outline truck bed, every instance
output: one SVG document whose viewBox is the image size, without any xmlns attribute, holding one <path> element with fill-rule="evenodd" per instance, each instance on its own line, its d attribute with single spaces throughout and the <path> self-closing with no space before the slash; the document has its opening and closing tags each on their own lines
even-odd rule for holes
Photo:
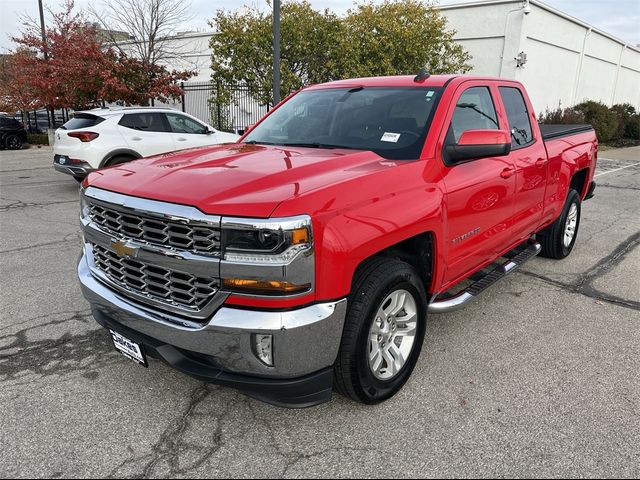
<svg viewBox="0 0 640 480">
<path fill-rule="evenodd" d="M 592 126 L 588 124 L 538 124 L 544 141 L 581 133 L 593 130 Z"/>
</svg>

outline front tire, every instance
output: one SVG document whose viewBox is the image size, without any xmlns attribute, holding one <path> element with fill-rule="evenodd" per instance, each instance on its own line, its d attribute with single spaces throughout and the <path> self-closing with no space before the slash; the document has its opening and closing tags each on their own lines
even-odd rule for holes
<svg viewBox="0 0 640 480">
<path fill-rule="evenodd" d="M 10 134 L 5 139 L 5 147 L 10 150 L 19 150 L 21 149 L 23 144 L 21 139 L 18 135 Z"/>
<path fill-rule="evenodd" d="M 376 404 L 388 399 L 397 393 L 409 378 L 417 362 L 425 335 L 427 302 L 424 286 L 418 274 L 412 266 L 397 259 L 377 257 L 367 262 L 359 268 L 355 275 L 340 349 L 334 369 L 336 391 L 356 401 L 367 404 Z"/>
<path fill-rule="evenodd" d="M 576 190 L 570 189 L 562 213 L 558 219 L 552 224 L 537 234 L 536 237 L 542 247 L 540 255 L 544 257 L 555 259 L 562 259 L 568 256 L 572 251 L 576 241 L 580 223 L 581 211 L 581 201 L 579 193 Z"/>
</svg>

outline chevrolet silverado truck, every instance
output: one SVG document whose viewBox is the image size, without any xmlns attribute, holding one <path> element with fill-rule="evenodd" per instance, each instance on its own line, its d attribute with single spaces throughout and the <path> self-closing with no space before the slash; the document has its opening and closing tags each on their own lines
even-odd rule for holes
<svg viewBox="0 0 640 480">
<path fill-rule="evenodd" d="M 205 381 L 232 387 L 254 397 L 278 406 L 305 407 L 329 401 L 333 389 L 360 403 L 373 404 L 391 398 L 408 380 L 420 354 L 428 315 L 456 310 L 536 254 L 559 260 L 569 255 L 576 243 L 582 202 L 593 195 L 597 148 L 596 134 L 589 125 L 539 126 L 524 86 L 515 81 L 467 76 L 430 76 L 422 71 L 420 75 L 345 80 L 311 86 L 289 96 L 233 144 L 193 149 L 142 159 L 91 173 L 81 188 L 82 253 L 77 270 L 84 294 L 98 323 L 109 331 L 116 350 L 146 366 L 148 357 L 157 358 L 185 373 Z"/>
</svg>

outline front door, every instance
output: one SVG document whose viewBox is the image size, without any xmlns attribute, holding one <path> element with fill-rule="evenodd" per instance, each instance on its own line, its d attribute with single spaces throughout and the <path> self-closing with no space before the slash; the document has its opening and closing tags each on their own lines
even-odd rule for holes
<svg viewBox="0 0 640 480">
<path fill-rule="evenodd" d="M 119 122 L 118 130 L 124 138 L 128 147 L 139 153 L 143 157 L 151 156 L 176 150 L 176 147 L 166 119 L 163 113 L 150 111 L 136 113 L 126 113 Z"/>
<path fill-rule="evenodd" d="M 445 283 L 457 281 L 476 269 L 483 263 L 492 258 L 509 243 L 511 232 L 509 230 L 514 210 L 514 196 L 516 184 L 515 165 L 509 156 L 478 159 L 446 166 L 444 177 L 446 192 L 447 217 L 446 240 L 449 260 L 445 275 Z M 463 132 L 470 130 L 485 129 L 506 129 L 506 125 L 500 125 L 494 101 L 497 91 L 478 82 L 472 82 L 461 85 L 454 98 L 456 108 L 449 116 L 449 125 L 443 145 L 458 142 Z"/>
<path fill-rule="evenodd" d="M 212 145 L 216 143 L 216 133 L 211 132 L 207 126 L 202 124 L 187 116 L 179 113 L 167 113 L 166 116 L 171 130 L 175 145 L 178 150 L 189 148 Z"/>
</svg>

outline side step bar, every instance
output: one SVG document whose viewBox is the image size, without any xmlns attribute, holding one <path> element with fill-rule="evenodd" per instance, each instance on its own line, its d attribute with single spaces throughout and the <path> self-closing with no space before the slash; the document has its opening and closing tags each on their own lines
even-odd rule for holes
<svg viewBox="0 0 640 480">
<path fill-rule="evenodd" d="M 506 263 L 497 267 L 459 293 L 454 296 L 440 299 L 435 295 L 428 307 L 428 313 L 444 313 L 454 311 L 459 309 L 472 300 L 485 290 L 507 275 L 512 272 L 532 258 L 539 254 L 541 250 L 541 245 L 535 241 L 531 241 L 527 247 L 508 260 Z"/>
</svg>

